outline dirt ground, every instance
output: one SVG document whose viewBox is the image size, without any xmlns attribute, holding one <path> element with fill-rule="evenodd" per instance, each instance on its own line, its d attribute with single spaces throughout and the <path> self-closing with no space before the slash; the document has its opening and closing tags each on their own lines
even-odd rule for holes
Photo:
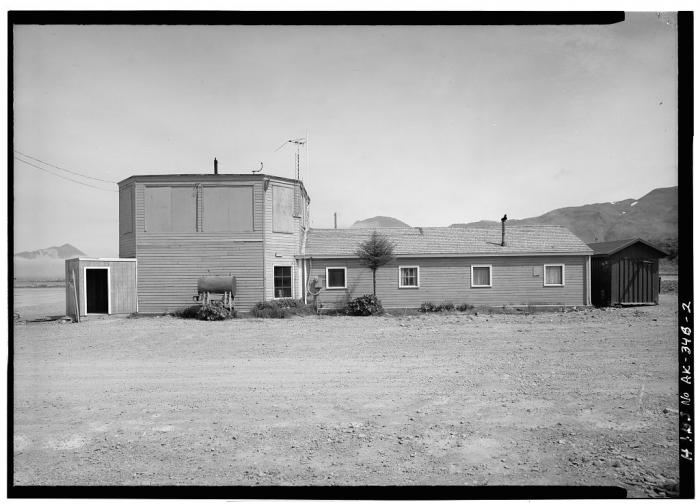
<svg viewBox="0 0 700 504">
<path fill-rule="evenodd" d="M 632 497 L 661 496 L 677 481 L 678 459 L 676 297 L 663 294 L 660 306 L 527 315 L 436 314 L 366 318 L 315 316 L 278 320 L 241 319 L 222 322 L 204 322 L 167 317 L 99 319 L 79 324 L 52 322 L 15 324 L 14 429 L 14 484 L 25 485 L 619 485 Z"/>
</svg>

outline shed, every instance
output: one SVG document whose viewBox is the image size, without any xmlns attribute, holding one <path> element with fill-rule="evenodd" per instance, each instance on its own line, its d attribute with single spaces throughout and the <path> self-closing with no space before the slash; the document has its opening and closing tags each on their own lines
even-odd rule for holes
<svg viewBox="0 0 700 504">
<path fill-rule="evenodd" d="M 137 298 L 137 278 L 136 259 L 130 258 L 86 258 L 80 257 L 65 260 L 66 286 L 66 315 L 76 318 L 76 298 L 79 308 L 80 317 L 95 314 L 127 314 L 137 312 L 138 307 Z"/>
<path fill-rule="evenodd" d="M 660 282 L 659 275 L 659 258 L 666 257 L 666 253 L 650 243 L 640 238 L 633 238 L 625 240 L 589 243 L 588 246 L 594 251 L 591 267 L 592 301 L 594 305 L 599 306 L 645 304 L 658 304 L 658 299 Z"/>
</svg>

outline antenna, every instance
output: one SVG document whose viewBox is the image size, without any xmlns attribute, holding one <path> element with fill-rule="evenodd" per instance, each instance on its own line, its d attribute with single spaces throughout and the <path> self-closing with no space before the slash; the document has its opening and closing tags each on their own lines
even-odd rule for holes
<svg viewBox="0 0 700 504">
<path fill-rule="evenodd" d="M 295 179 L 300 181 L 300 147 L 308 142 L 306 138 L 297 138 L 295 139 L 291 139 L 284 142 L 274 151 L 277 152 L 288 143 L 292 143 L 296 145 L 295 162 Z"/>
<path fill-rule="evenodd" d="M 260 168 L 256 170 L 252 170 L 252 173 L 258 173 L 262 171 L 263 169 L 263 162 L 260 162 Z"/>
</svg>

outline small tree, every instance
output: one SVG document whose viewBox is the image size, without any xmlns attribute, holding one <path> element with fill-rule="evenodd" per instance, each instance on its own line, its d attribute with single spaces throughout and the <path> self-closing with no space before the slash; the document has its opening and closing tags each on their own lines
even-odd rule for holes
<svg viewBox="0 0 700 504">
<path fill-rule="evenodd" d="M 376 270 L 394 259 L 394 244 L 386 237 L 380 234 L 376 231 L 373 231 L 371 236 L 364 242 L 359 245 L 356 254 L 359 258 L 362 264 L 371 269 L 373 274 L 373 293 L 376 297 Z"/>
</svg>

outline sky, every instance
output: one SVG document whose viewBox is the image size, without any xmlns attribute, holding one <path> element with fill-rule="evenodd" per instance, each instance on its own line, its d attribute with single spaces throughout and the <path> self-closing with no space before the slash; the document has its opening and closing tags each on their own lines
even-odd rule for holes
<svg viewBox="0 0 700 504">
<path fill-rule="evenodd" d="M 263 164 L 265 174 L 294 177 L 294 146 L 283 141 L 308 135 L 308 148 L 301 151 L 301 175 L 311 199 L 311 226 L 332 228 L 334 211 L 340 228 L 376 215 L 392 216 L 414 226 L 445 226 L 459 222 L 533 217 L 560 207 L 641 197 L 655 188 L 677 185 L 677 50 L 675 16 L 631 12 L 621 24 L 595 26 L 19 26 L 14 29 L 14 151 L 13 184 L 15 252 L 70 243 L 92 256 L 118 256 L 118 181 L 137 174 L 212 173 L 215 156 L 221 173 L 249 173 Z M 92 177 L 86 179 L 55 167 Z"/>
</svg>

